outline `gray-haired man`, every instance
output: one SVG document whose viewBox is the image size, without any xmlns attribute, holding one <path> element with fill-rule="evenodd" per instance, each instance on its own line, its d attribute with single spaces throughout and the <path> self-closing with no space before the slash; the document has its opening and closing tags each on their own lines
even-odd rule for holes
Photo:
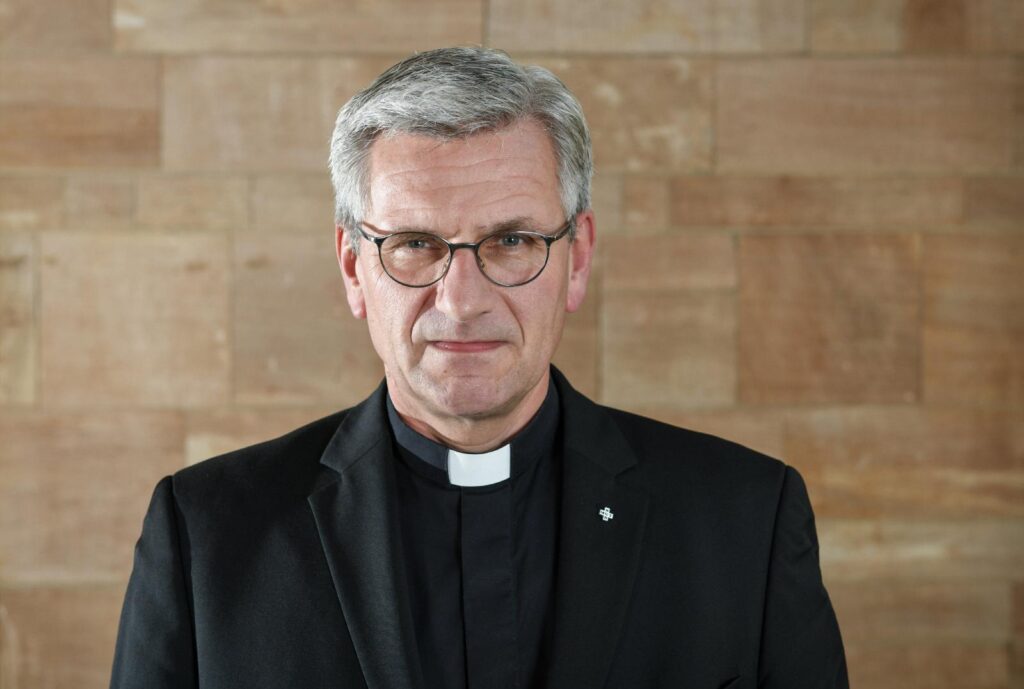
<svg viewBox="0 0 1024 689">
<path fill-rule="evenodd" d="M 375 349 L 384 363 L 386 381 L 366 401 L 279 438 L 186 468 L 158 484 L 139 542 L 115 657 L 112 687 L 342 687 L 401 688 L 598 687 L 815 688 L 847 687 L 845 660 L 836 620 L 820 577 L 814 522 L 803 481 L 794 469 L 734 444 L 596 405 L 577 393 L 550 363 L 567 314 L 584 300 L 594 247 L 595 221 L 590 205 L 591 145 L 581 109 L 571 94 L 546 69 L 519 66 L 497 50 L 461 48 L 425 52 L 393 66 L 340 110 L 331 144 L 331 172 L 336 192 L 336 251 L 351 311 L 366 320 Z"/>
</svg>

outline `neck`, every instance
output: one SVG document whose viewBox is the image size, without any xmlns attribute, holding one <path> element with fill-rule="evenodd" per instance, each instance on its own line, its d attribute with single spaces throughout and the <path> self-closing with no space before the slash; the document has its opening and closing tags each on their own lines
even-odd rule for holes
<svg viewBox="0 0 1024 689">
<path fill-rule="evenodd" d="M 438 443 L 461 452 L 477 454 L 490 451 L 502 446 L 527 425 L 540 408 L 547 394 L 550 372 L 545 372 L 541 379 L 508 413 L 477 417 L 467 417 L 432 413 L 422 405 L 411 403 L 411 396 L 399 392 L 400 388 L 388 378 L 389 393 L 395 409 L 406 424 L 418 433 Z"/>
</svg>

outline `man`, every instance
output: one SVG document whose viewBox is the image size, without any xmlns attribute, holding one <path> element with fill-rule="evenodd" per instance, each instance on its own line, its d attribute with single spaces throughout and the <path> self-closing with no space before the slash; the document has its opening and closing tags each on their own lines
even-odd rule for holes
<svg viewBox="0 0 1024 689">
<path fill-rule="evenodd" d="M 386 373 L 381 387 L 363 403 L 270 441 L 187 468 L 159 482 L 138 544 L 115 656 L 112 687 L 595 688 L 599 687 L 820 688 L 848 686 L 838 625 L 820 577 L 814 521 L 804 485 L 796 470 L 734 444 L 596 405 L 577 393 L 550 364 L 565 320 L 584 300 L 595 240 L 595 219 L 589 203 L 590 141 L 580 106 L 546 69 L 518 66 L 497 50 L 466 48 L 426 52 L 395 65 L 340 110 L 332 142 L 331 169 L 337 199 L 336 250 L 350 308 L 367 326 Z"/>
</svg>

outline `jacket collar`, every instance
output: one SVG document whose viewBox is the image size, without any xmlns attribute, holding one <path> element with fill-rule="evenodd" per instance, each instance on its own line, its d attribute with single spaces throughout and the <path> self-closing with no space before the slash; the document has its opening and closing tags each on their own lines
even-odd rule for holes
<svg viewBox="0 0 1024 689">
<path fill-rule="evenodd" d="M 320 462 L 339 474 L 343 474 L 360 460 L 379 443 L 389 438 L 381 431 L 386 431 L 386 413 L 385 409 L 386 385 L 383 380 L 370 396 L 348 411 L 321 456 Z"/>
<path fill-rule="evenodd" d="M 573 388 L 563 374 L 556 367 L 551 366 L 552 378 L 563 399 L 563 419 L 564 449 L 576 452 L 613 477 L 633 467 L 637 462 L 636 454 L 604 407 L 599 406 Z"/>
<path fill-rule="evenodd" d="M 621 482 L 620 477 L 637 463 L 637 457 L 608 412 L 574 390 L 555 367 L 550 370 L 561 400 L 563 431 L 563 472 L 556 591 L 553 661 L 548 673 L 548 685 L 560 689 L 603 686 L 625 619 L 642 551 L 648 499 L 644 493 Z M 369 689 L 420 689 L 423 685 L 404 572 L 398 523 L 393 451 L 385 407 L 385 388 L 383 382 L 370 397 L 347 413 L 322 455 L 320 462 L 327 468 L 308 499 L 333 582 Z"/>
</svg>

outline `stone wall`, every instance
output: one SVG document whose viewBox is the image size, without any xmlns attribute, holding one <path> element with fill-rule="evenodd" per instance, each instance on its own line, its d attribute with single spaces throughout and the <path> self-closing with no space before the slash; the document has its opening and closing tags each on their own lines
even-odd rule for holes
<svg viewBox="0 0 1024 689">
<path fill-rule="evenodd" d="M 144 510 L 156 480 L 186 464 L 272 436 L 360 399 L 377 384 L 381 371 L 362 324 L 348 314 L 334 257 L 326 145 L 336 108 L 384 67 L 417 49 L 480 42 L 554 69 L 582 99 L 595 138 L 599 264 L 585 308 L 571 320 L 557 361 L 580 389 L 602 401 L 738 440 L 794 464 L 806 477 L 817 515 L 823 571 L 846 639 L 852 684 L 860 689 L 999 689 L 1024 686 L 1024 6 L 1020 0 L 373 0 L 208 0 L 0 0 L 0 688 L 104 687 L 108 679 L 117 618 Z"/>
</svg>

